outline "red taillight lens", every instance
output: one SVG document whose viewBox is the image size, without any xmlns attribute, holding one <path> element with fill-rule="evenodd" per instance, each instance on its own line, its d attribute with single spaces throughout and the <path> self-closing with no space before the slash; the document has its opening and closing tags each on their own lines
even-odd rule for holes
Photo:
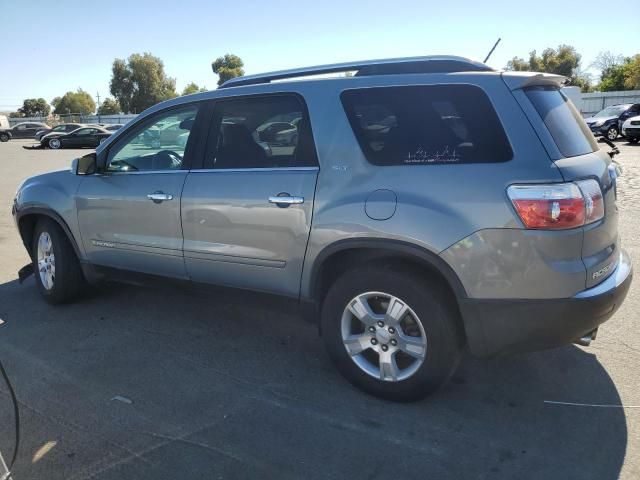
<svg viewBox="0 0 640 480">
<path fill-rule="evenodd" d="M 601 219 L 604 214 L 604 205 L 601 190 L 596 180 L 585 180 L 573 183 L 538 185 L 513 185 L 508 188 L 507 193 L 526 228 L 531 229 L 566 229 L 575 228 Z"/>
</svg>

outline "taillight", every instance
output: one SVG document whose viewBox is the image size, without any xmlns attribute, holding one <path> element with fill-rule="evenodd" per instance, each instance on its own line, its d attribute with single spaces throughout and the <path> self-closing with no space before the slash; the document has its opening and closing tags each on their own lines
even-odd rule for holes
<svg viewBox="0 0 640 480">
<path fill-rule="evenodd" d="M 604 205 L 602 193 L 598 182 L 594 180 L 584 180 L 573 183 L 522 185 L 512 185 L 507 190 L 508 195 L 526 228 L 531 229 L 567 229 L 579 227 L 596 221 L 604 217 Z"/>
</svg>

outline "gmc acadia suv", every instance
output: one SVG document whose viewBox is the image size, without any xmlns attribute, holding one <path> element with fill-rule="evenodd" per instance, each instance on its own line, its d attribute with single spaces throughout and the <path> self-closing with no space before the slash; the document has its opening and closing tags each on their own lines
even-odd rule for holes
<svg viewBox="0 0 640 480">
<path fill-rule="evenodd" d="M 560 88 L 565 78 L 541 73 L 501 72 L 463 58 L 436 56 L 342 64 L 243 77 L 227 81 L 219 90 L 176 98 L 152 107 L 110 137 L 92 153 L 74 161 L 71 169 L 30 178 L 20 186 L 12 209 L 18 229 L 33 262 L 19 272 L 22 280 L 33 271 L 42 296 L 53 305 L 75 299 L 84 286 L 125 271 L 201 284 L 213 284 L 293 297 L 318 324 L 330 356 L 349 382 L 374 395 L 399 401 L 414 400 L 434 391 L 452 375 L 464 346 L 478 357 L 542 349 L 578 342 L 586 344 L 623 302 L 632 278 L 631 260 L 620 247 L 617 228 L 616 179 L 619 172 Z M 146 134 L 172 125 L 180 131 L 145 143 Z M 318 78 L 318 74 L 357 71 L 353 77 Z"/>
</svg>

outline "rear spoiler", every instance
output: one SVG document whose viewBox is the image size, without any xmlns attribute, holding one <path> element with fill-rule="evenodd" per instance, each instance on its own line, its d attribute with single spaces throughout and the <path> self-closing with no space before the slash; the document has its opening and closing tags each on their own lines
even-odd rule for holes
<svg viewBox="0 0 640 480">
<path fill-rule="evenodd" d="M 504 71 L 501 74 L 503 80 L 510 90 L 515 90 L 533 86 L 554 86 L 560 88 L 564 86 L 568 82 L 568 78 L 560 75 L 534 72 L 526 72 Z"/>
</svg>

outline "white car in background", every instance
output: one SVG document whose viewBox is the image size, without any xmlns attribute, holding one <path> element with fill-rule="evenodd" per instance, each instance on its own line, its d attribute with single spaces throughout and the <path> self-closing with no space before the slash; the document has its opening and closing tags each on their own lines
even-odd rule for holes
<svg viewBox="0 0 640 480">
<path fill-rule="evenodd" d="M 640 139 L 640 116 L 636 116 L 628 119 L 623 123 L 622 128 L 622 135 L 626 137 L 629 143 L 637 143 Z"/>
</svg>

